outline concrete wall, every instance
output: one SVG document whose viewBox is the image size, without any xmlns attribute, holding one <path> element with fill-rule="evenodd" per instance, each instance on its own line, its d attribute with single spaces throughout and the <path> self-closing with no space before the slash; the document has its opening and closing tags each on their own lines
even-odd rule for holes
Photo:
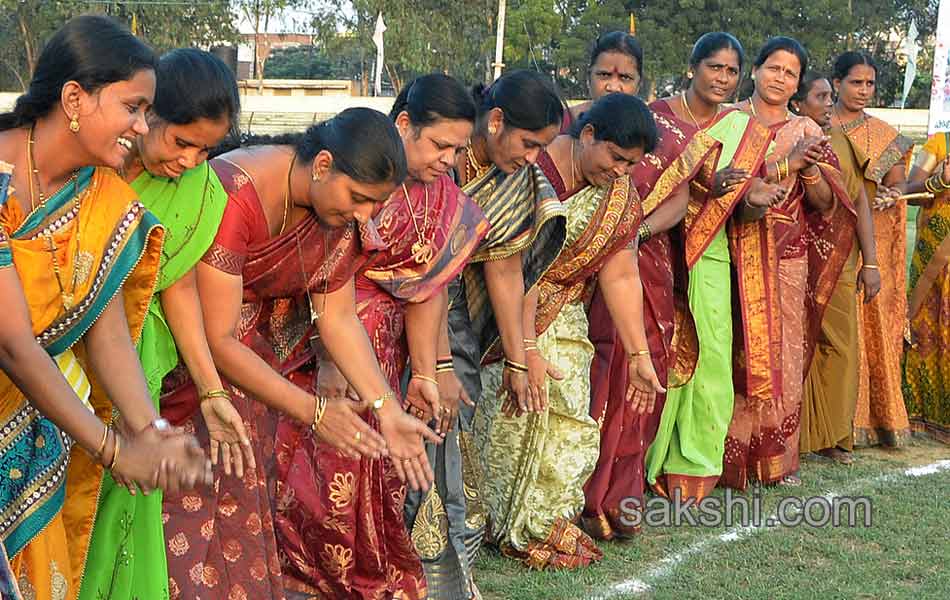
<svg viewBox="0 0 950 600">
<path fill-rule="evenodd" d="M 386 112 L 390 110 L 394 99 L 390 97 L 334 96 L 293 96 L 287 97 L 242 95 L 242 127 L 250 132 L 262 134 L 299 130 L 314 122 L 324 120 L 348 107 L 363 106 Z M 919 109 L 898 110 L 877 108 L 867 112 L 886 121 L 904 133 L 919 140 L 926 137 L 928 111 Z M 18 94 L 14 93 L 0 93 L 0 112 L 11 108 Z"/>
</svg>

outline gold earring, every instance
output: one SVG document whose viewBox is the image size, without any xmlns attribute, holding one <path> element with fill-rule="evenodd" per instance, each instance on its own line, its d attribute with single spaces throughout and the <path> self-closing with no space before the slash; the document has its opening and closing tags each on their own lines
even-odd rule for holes
<svg viewBox="0 0 950 600">
<path fill-rule="evenodd" d="M 320 177 L 314 172 L 312 175 L 312 181 L 317 182 L 321 181 L 320 180 Z"/>
<path fill-rule="evenodd" d="M 690 79 L 694 78 L 693 77 L 693 72 L 689 71 L 687 74 L 687 78 Z"/>
<path fill-rule="evenodd" d="M 494 124 L 490 124 L 488 127 L 488 131 L 490 135 L 495 135 L 497 132 L 497 128 Z"/>
<path fill-rule="evenodd" d="M 78 133 L 80 130 L 80 124 L 78 119 L 78 115 L 73 115 L 69 123 L 69 128 L 72 133 Z"/>
</svg>

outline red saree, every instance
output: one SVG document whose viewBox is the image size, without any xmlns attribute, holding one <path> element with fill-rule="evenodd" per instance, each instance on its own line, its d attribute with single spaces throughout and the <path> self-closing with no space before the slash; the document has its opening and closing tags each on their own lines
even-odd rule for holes
<svg viewBox="0 0 950 600">
<path fill-rule="evenodd" d="M 277 533 L 281 554 L 285 559 L 285 583 L 290 589 L 323 598 L 390 598 L 423 599 L 428 593 L 422 565 L 405 525 L 403 510 L 406 488 L 397 477 L 389 460 L 351 459 L 306 434 L 304 428 L 285 423 L 277 429 L 277 453 L 294 457 L 289 461 L 278 461 Z M 425 301 L 439 292 L 459 273 L 489 228 L 479 208 L 461 192 L 447 175 L 426 186 L 414 184 L 408 199 L 400 187 L 383 206 L 374 220 L 387 248 L 376 254 L 356 280 L 358 314 L 369 335 L 381 367 L 392 389 L 397 390 L 409 355 L 404 332 L 404 304 Z M 419 251 L 416 224 L 432 252 Z"/>
<path fill-rule="evenodd" d="M 640 528 L 624 524 L 620 504 L 626 498 L 635 498 L 643 505 L 644 481 L 644 454 L 656 433 L 666 394 L 658 394 L 653 413 L 644 415 L 633 411 L 626 400 L 627 384 L 627 356 L 601 294 L 596 291 L 589 307 L 589 336 L 596 350 L 591 369 L 591 401 L 590 414 L 600 425 L 600 453 L 595 471 L 585 486 L 585 505 L 582 521 L 585 530 L 597 540 L 634 535 Z M 654 114 L 661 137 L 658 146 L 630 171 L 641 197 L 645 217 L 669 198 L 674 190 L 697 175 L 705 160 L 712 159 L 717 141 L 669 115 Z M 653 364 L 661 383 L 666 384 L 674 328 L 673 275 L 670 238 L 666 232 L 661 232 L 638 246 L 638 263 L 643 292 L 644 322 Z"/>
<path fill-rule="evenodd" d="M 313 354 L 309 342 L 312 332 L 306 294 L 310 291 L 332 291 L 344 285 L 367 260 L 358 234 L 353 228 L 325 229 L 312 214 L 279 237 L 270 239 L 264 215 L 253 181 L 241 168 L 222 158 L 211 163 L 228 194 L 228 205 L 213 245 L 202 260 L 220 270 L 243 277 L 243 305 L 235 336 L 286 377 L 305 388 L 312 385 Z M 257 470 L 246 469 L 244 479 L 224 475 L 219 465 L 216 469 L 213 491 L 164 496 L 164 516 L 168 555 L 169 589 L 172 598 L 283 599 L 281 564 L 276 545 L 272 507 L 280 488 L 275 485 L 274 470 L 296 458 L 293 454 L 275 452 L 276 428 L 310 429 L 285 418 L 230 384 L 234 407 L 242 414 L 256 455 Z M 175 388 L 161 397 L 162 416 L 196 434 L 203 445 L 208 445 L 208 433 L 199 411 L 196 389 L 179 368 L 165 383 L 166 389 Z M 363 238 L 377 242 L 371 229 L 363 232 Z"/>
<path fill-rule="evenodd" d="M 769 210 L 764 219 L 744 226 L 749 236 L 756 235 L 774 246 L 770 254 L 778 263 L 769 271 L 775 275 L 772 284 L 779 294 L 767 296 L 771 313 L 780 317 L 780 329 L 770 331 L 770 344 L 774 348 L 776 332 L 781 350 L 781 388 L 774 388 L 771 397 L 736 394 L 733 416 L 726 439 L 721 485 L 745 490 L 750 480 L 773 484 L 798 470 L 800 422 L 804 379 L 821 323 L 822 314 L 851 249 L 854 236 L 855 214 L 837 168 L 837 161 L 829 146 L 818 168 L 834 194 L 835 207 L 825 216 L 805 203 L 805 183 L 796 173 L 780 182 L 790 191 L 784 200 Z M 772 164 L 788 155 L 796 143 L 805 136 L 821 136 L 821 129 L 807 117 L 795 117 L 770 127 L 776 135 L 774 147 L 766 162 Z"/>
</svg>

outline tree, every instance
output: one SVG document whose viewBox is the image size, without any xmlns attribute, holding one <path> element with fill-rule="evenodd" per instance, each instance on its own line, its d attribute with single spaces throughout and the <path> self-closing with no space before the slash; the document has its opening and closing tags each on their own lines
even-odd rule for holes
<svg viewBox="0 0 950 600">
<path fill-rule="evenodd" d="M 122 2 L 92 2 L 77 0 L 0 0 L 0 84 L 3 89 L 19 88 L 24 89 L 45 41 L 59 27 L 69 19 L 80 14 L 95 12 L 108 14 L 130 25 L 134 14 L 138 25 L 138 34 L 160 52 L 171 48 L 185 46 L 207 46 L 214 43 L 233 41 L 237 37 L 228 0 L 196 0 L 190 3 L 164 5 L 141 1 L 129 0 Z"/>
<path fill-rule="evenodd" d="M 262 91 L 265 65 L 270 53 L 269 41 L 267 41 L 267 33 L 271 20 L 279 19 L 286 10 L 299 7 L 308 3 L 304 0 L 235 0 L 233 4 L 238 13 L 247 20 L 254 29 L 255 43 L 254 73 L 258 76 L 258 94 Z"/>
</svg>

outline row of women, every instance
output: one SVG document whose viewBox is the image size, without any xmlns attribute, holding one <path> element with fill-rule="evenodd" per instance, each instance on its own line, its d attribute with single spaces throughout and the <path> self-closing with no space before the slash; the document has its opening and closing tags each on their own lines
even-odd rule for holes
<svg viewBox="0 0 950 600">
<path fill-rule="evenodd" d="M 717 483 L 744 489 L 750 481 L 796 483 L 799 450 L 850 461 L 852 423 L 892 444 L 901 435 L 900 373 L 903 207 L 907 194 L 945 188 L 950 175 L 933 164 L 904 181 L 905 140 L 862 110 L 873 96 L 876 70 L 868 56 L 849 52 L 838 59 L 832 81 L 807 72 L 806 50 L 789 38 L 770 39 L 755 61 L 752 98 L 730 107 L 743 69 L 743 47 L 728 33 L 705 34 L 693 47 L 686 91 L 647 107 L 636 97 L 644 56 L 635 38 L 618 32 L 598 38 L 590 62 L 591 101 L 569 110 L 544 76 L 516 70 L 471 93 L 445 74 L 424 76 L 404 87 L 388 117 L 368 109 L 350 109 L 297 135 L 235 140 L 240 100 L 232 73 L 207 52 L 181 49 L 157 58 L 144 44 L 108 18 L 84 15 L 67 23 L 47 42 L 27 91 L 0 122 L 0 284 L 6 308 L 0 316 L 0 511 L 2 598 L 472 598 L 474 555 L 485 541 L 534 568 L 583 566 L 600 557 L 596 542 L 637 534 L 623 508 L 642 501 L 645 484 L 661 495 L 701 498 Z"/>
</svg>

